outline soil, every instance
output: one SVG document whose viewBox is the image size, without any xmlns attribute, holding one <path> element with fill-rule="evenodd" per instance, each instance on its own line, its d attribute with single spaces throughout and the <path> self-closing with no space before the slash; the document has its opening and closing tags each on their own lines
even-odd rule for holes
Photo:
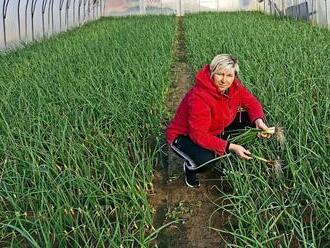
<svg viewBox="0 0 330 248">
<path fill-rule="evenodd" d="M 159 248 L 174 247 L 204 248 L 211 247 L 226 247 L 226 241 L 231 237 L 222 235 L 214 229 L 223 229 L 228 222 L 229 218 L 228 214 L 224 213 L 217 209 L 217 205 L 222 204 L 221 194 L 219 188 L 223 192 L 228 192 L 230 188 L 224 179 L 214 171 L 199 175 L 201 187 L 197 188 L 190 188 L 185 185 L 183 171 L 182 167 L 183 161 L 174 154 L 165 145 L 162 149 L 163 163 L 155 167 L 153 178 L 153 191 L 149 196 L 149 201 L 155 210 L 153 224 L 156 229 L 161 227 L 173 221 L 174 222 L 161 230 L 156 239 L 152 242 L 151 247 L 161 247 Z M 175 62 L 173 66 L 173 74 L 172 85 L 167 96 L 166 105 L 169 112 L 173 114 L 184 95 L 192 85 L 194 81 L 191 74 L 191 70 L 187 62 L 184 40 L 183 23 L 183 17 L 177 17 L 178 26 L 176 47 L 175 52 Z"/>
</svg>

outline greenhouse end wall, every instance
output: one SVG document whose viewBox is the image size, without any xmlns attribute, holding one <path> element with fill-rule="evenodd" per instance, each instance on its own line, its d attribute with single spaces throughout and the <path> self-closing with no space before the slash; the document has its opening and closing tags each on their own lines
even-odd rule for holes
<svg viewBox="0 0 330 248">
<path fill-rule="evenodd" d="M 106 2 L 105 13 L 106 15 L 110 16 L 123 15 L 121 16 L 136 14 L 170 14 L 183 15 L 186 13 L 191 13 L 203 11 L 233 11 L 252 10 L 256 10 L 258 6 L 257 2 L 254 0 L 231 0 L 233 1 L 223 0 L 148 0 L 144 1 L 134 0 L 114 0 Z"/>
</svg>

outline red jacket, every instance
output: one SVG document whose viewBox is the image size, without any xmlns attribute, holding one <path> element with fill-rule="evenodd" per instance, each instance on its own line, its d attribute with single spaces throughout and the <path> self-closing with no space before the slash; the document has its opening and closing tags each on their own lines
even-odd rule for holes
<svg viewBox="0 0 330 248">
<path fill-rule="evenodd" d="M 175 139 L 180 135 L 188 135 L 193 142 L 206 149 L 213 151 L 218 155 L 224 154 L 228 145 L 228 141 L 217 137 L 228 125 L 232 123 L 235 118 L 238 109 L 241 107 L 247 111 L 249 118 L 252 122 L 259 118 L 263 118 L 264 116 L 261 104 L 241 83 L 236 77 L 226 94 L 219 92 L 213 81 L 210 77 L 210 67 L 206 64 L 198 73 L 195 79 L 195 85 L 185 96 L 179 106 L 173 119 L 167 128 L 166 133 L 168 143 L 172 144 Z"/>
</svg>

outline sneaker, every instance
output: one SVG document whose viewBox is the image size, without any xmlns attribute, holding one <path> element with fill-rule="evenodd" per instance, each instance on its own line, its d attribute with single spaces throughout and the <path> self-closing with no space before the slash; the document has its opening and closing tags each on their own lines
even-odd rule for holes
<svg viewBox="0 0 330 248">
<path fill-rule="evenodd" d="M 183 165 L 183 167 L 185 175 L 185 182 L 188 187 L 195 188 L 199 187 L 200 185 L 198 178 L 196 174 L 197 173 L 193 171 L 188 169 L 186 165 L 187 162 L 185 161 Z"/>
</svg>

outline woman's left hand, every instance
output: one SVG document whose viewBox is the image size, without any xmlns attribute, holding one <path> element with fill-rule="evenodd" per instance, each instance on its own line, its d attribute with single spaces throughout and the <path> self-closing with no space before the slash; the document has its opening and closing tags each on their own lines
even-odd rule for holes
<svg viewBox="0 0 330 248">
<path fill-rule="evenodd" d="M 256 128 L 258 128 L 264 131 L 267 131 L 268 130 L 268 126 L 265 124 L 263 120 L 259 118 L 259 120 L 258 118 L 255 122 Z M 261 132 L 256 136 L 264 138 L 269 138 L 273 135 L 270 133 L 265 132 Z"/>
</svg>

